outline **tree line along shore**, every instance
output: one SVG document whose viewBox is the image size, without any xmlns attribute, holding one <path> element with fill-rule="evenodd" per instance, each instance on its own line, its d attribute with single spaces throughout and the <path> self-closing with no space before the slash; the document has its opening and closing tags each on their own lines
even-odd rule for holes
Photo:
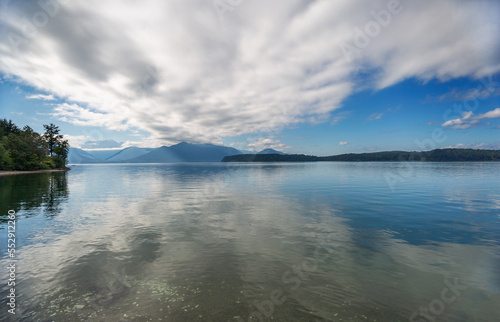
<svg viewBox="0 0 500 322">
<path fill-rule="evenodd" d="M 367 153 L 354 153 L 320 157 L 318 156 L 299 154 L 246 154 L 223 157 L 222 162 L 308 162 L 331 161 L 358 162 L 374 161 L 379 162 L 415 161 L 442 162 L 447 162 L 490 161 L 500 161 L 500 150 L 457 149 L 450 148 L 448 149 L 437 149 L 423 152 L 391 151 Z"/>
<path fill-rule="evenodd" d="M 69 170 L 66 167 L 69 148 L 69 144 L 60 133 L 59 127 L 53 124 L 43 125 L 45 130 L 44 134 L 40 134 L 36 132 L 30 127 L 26 125 L 21 129 L 10 120 L 0 118 L 0 174 L 7 174 L 26 173 L 34 171 L 43 172 Z"/>
</svg>

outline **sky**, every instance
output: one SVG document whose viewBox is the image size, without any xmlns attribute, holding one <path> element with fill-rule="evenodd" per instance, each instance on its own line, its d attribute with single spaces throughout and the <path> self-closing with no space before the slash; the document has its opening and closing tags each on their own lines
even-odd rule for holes
<svg viewBox="0 0 500 322">
<path fill-rule="evenodd" d="M 145 0 L 110 1 L 56 0 L 22 1 L 0 0 L 0 118 L 10 119 L 20 126 L 28 125 L 43 133 L 43 124 L 56 123 L 73 147 L 89 148 L 157 147 L 181 142 L 218 144 L 253 151 L 272 148 L 286 152 L 321 155 L 392 150 L 418 151 L 449 147 L 500 149 L 500 2 L 485 0 L 396 1 L 308 0 Z"/>
</svg>

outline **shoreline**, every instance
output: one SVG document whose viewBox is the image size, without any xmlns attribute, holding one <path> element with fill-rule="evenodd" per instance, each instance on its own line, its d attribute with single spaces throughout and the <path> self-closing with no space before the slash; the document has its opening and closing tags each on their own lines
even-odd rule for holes
<svg viewBox="0 0 500 322">
<path fill-rule="evenodd" d="M 0 176 L 20 175 L 25 174 L 47 173 L 60 172 L 66 172 L 71 170 L 71 168 L 67 168 L 65 169 L 56 169 L 36 170 L 25 171 L 17 170 L 10 170 L 0 171 Z"/>
</svg>

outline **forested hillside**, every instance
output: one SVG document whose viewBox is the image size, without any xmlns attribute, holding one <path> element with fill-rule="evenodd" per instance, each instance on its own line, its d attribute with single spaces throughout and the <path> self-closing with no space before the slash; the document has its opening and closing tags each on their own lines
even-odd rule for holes
<svg viewBox="0 0 500 322">
<path fill-rule="evenodd" d="M 395 161 L 423 161 L 444 162 L 467 161 L 500 161 L 500 150 L 453 149 L 437 149 L 430 151 L 415 152 L 397 151 L 391 151 L 368 153 L 359 153 L 343 154 L 339 155 L 322 157 L 298 154 L 285 155 L 275 154 L 266 154 L 262 155 L 256 154 L 247 154 L 230 156 L 223 158 L 222 162 L 303 162 L 326 161 Z"/>
<path fill-rule="evenodd" d="M 46 169 L 65 168 L 68 153 L 69 145 L 68 141 L 63 138 L 58 127 L 54 124 L 44 125 L 45 133 L 41 134 L 37 133 L 30 127 L 26 125 L 21 129 L 10 120 L 4 119 L 0 119 L 0 170 L 35 170 Z"/>
</svg>

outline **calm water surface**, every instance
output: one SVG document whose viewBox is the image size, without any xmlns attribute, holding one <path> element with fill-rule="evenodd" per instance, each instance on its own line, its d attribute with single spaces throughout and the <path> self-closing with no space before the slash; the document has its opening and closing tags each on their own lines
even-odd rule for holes
<svg viewBox="0 0 500 322">
<path fill-rule="evenodd" d="M 500 163 L 325 163 L 231 164 L 207 163 L 158 165 L 77 165 L 68 173 L 25 175 L 0 178 L 0 250 L 2 254 L 0 320 L 45 321 L 284 321 L 500 321 Z M 7 313 L 7 212 L 10 208 L 17 212 L 17 318 Z"/>
</svg>

